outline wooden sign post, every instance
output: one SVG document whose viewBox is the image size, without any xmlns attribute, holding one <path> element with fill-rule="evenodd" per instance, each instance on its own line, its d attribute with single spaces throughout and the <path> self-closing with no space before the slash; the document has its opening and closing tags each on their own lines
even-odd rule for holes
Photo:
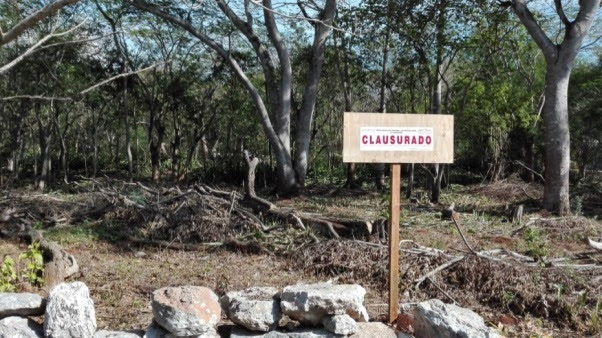
<svg viewBox="0 0 602 338">
<path fill-rule="evenodd" d="M 391 186 L 388 235 L 389 241 L 388 247 L 389 253 L 389 322 L 394 322 L 398 316 L 399 288 L 399 230 L 401 194 L 401 163 L 453 163 L 453 115 L 420 115 L 364 113 L 344 113 L 344 134 L 343 161 L 355 163 L 390 163 L 390 174 Z"/>
</svg>

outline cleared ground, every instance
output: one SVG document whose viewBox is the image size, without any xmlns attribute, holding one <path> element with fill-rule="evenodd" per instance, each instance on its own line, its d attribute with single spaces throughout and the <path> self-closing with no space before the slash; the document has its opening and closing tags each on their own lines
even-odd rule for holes
<svg viewBox="0 0 602 338">
<path fill-rule="evenodd" d="M 89 285 L 96 305 L 99 327 L 113 329 L 144 329 L 151 322 L 150 296 L 153 290 L 165 286 L 193 284 L 210 287 L 218 293 L 259 285 L 282 287 L 292 283 L 334 280 L 340 283 L 360 283 L 368 290 L 366 304 L 372 318 L 383 319 L 387 310 L 386 251 L 377 235 L 364 238 L 348 236 L 339 240 L 328 239 L 309 230 L 303 231 L 291 225 L 278 226 L 278 221 L 260 218 L 266 227 L 277 227 L 268 232 L 257 229 L 252 220 L 233 213 L 231 205 L 193 195 L 180 197 L 188 187 L 169 192 L 167 188 L 150 187 L 167 191 L 153 202 L 142 187 L 113 182 L 84 182 L 67 190 L 45 194 L 20 190 L 5 191 L 0 201 L 0 209 L 21 208 L 23 216 L 43 231 L 46 238 L 56 241 L 77 258 L 81 268 L 80 275 L 73 277 Z M 443 192 L 441 205 L 429 205 L 426 192 L 417 191 L 417 203 L 404 202 L 402 215 L 401 302 L 410 303 L 434 297 L 474 309 L 508 336 L 578 336 L 599 334 L 602 330 L 602 267 L 602 255 L 587 245 L 586 239 L 602 237 L 602 224 L 596 211 L 602 198 L 595 190 L 581 190 L 577 212 L 586 215 L 561 218 L 538 211 L 537 198 L 541 196 L 541 186 L 515 182 L 503 182 L 494 184 L 469 186 L 451 186 Z M 386 218 L 386 194 L 319 187 L 310 188 L 300 197 L 274 201 L 278 206 L 328 216 L 370 220 Z M 523 256 L 519 260 L 497 254 L 488 258 L 474 256 L 463 241 L 457 228 L 449 218 L 441 217 L 441 211 L 453 202 L 459 214 L 458 225 L 475 253 L 500 248 Z M 26 245 L 13 240 L 1 240 L 0 255 L 16 256 L 27 249 Z M 465 258 L 426 279 L 417 286 L 416 280 L 460 255 Z M 524 205 L 525 214 L 521 224 L 512 223 L 512 213 L 519 204 Z M 192 251 L 174 250 L 181 243 L 211 243 Z M 136 243 L 131 239 L 162 240 L 172 244 L 165 247 Z M 169 207 L 159 208 L 159 202 L 169 201 L 173 196 L 177 197 Z M 125 198 L 106 199 L 113 191 L 119 191 Z M 232 239 L 254 246 L 237 246 L 227 242 Z M 104 208 L 99 216 L 88 211 Z M 19 289 L 30 289 L 26 283 L 20 283 Z M 103 186 L 114 187 L 101 192 Z M 0 223 L 0 228 L 10 226 Z"/>
</svg>

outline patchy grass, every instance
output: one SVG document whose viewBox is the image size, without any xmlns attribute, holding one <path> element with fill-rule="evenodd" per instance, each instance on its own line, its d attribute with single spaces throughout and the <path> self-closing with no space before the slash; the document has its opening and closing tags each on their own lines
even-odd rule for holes
<svg viewBox="0 0 602 338">
<path fill-rule="evenodd" d="M 72 226 L 53 228 L 45 232 L 44 236 L 48 239 L 56 242 L 62 245 L 75 244 L 75 243 L 90 244 L 101 241 L 114 242 L 121 237 L 117 235 L 118 231 L 113 223 L 107 220 L 108 221 L 90 222 L 85 221 L 81 224 L 76 226 Z"/>
<path fill-rule="evenodd" d="M 150 297 L 153 290 L 166 286 L 185 285 L 204 285 L 220 293 L 252 286 L 266 285 L 280 287 L 298 282 L 311 282 L 333 279 L 341 283 L 360 283 L 367 288 L 366 304 L 371 316 L 377 318 L 386 312 L 387 286 L 386 250 L 362 245 L 352 240 L 314 242 L 314 233 L 286 227 L 265 233 L 219 211 L 230 206 L 214 204 L 218 211 L 198 213 L 201 202 L 189 203 L 180 208 L 176 218 L 167 218 L 126 208 L 112 210 L 99 220 L 90 220 L 57 227 L 51 221 L 98 202 L 98 197 L 91 194 L 29 194 L 25 192 L 19 195 L 22 202 L 43 217 L 40 226 L 46 237 L 61 244 L 78 259 L 82 272 L 74 278 L 88 283 L 97 308 L 99 328 L 118 329 L 145 329 L 151 320 Z M 591 285 L 592 273 L 544 266 L 517 266 L 470 257 L 436 275 L 416 288 L 414 281 L 448 259 L 443 257 L 428 257 L 408 254 L 401 257 L 401 302 L 414 302 L 434 297 L 450 301 L 441 289 L 461 305 L 474 309 L 496 326 L 499 315 L 510 314 L 519 318 L 519 326 L 499 328 L 508 336 L 548 335 L 558 337 L 600 333 L 601 285 Z M 487 185 L 466 186 L 454 185 L 443 191 L 440 205 L 430 205 L 427 191 L 417 189 L 418 204 L 403 200 L 400 237 L 454 255 L 467 254 L 467 249 L 453 223 L 441 217 L 441 211 L 453 202 L 460 214 L 459 223 L 468 241 L 476 251 L 503 248 L 539 258 L 563 257 L 571 253 L 588 251 L 584 238 L 602 236 L 602 223 L 594 217 L 580 216 L 557 218 L 538 210 L 535 199 L 541 196 L 542 186 L 511 181 Z M 387 216 L 386 193 L 318 187 L 307 189 L 302 196 L 274 201 L 278 206 L 335 217 L 374 220 Z M 245 241 L 254 241 L 271 254 L 251 255 L 221 249 L 187 252 L 136 246 L 125 240 L 128 236 L 163 239 L 172 242 L 217 241 L 231 235 Z M 512 212 L 519 203 L 525 205 L 524 223 L 537 218 L 526 228 L 512 222 Z M 127 197 L 137 203 L 147 205 L 150 200 L 137 188 L 129 190 Z M 14 243 L 0 242 L 0 255 L 25 249 Z M 269 219 L 263 221 L 267 227 L 278 225 Z M 378 243 L 377 237 L 362 240 Z"/>
</svg>

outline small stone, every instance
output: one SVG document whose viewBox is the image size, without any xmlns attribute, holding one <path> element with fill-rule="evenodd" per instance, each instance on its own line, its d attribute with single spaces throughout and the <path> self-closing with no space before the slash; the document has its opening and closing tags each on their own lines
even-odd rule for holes
<svg viewBox="0 0 602 338">
<path fill-rule="evenodd" d="M 322 329 L 303 329 L 293 332 L 270 331 L 266 333 L 261 333 L 251 332 L 238 327 L 235 327 L 231 333 L 230 338 L 250 338 L 248 337 L 256 338 L 334 338 L 339 337 L 332 333 Z"/>
<path fill-rule="evenodd" d="M 87 286 L 81 282 L 75 282 L 73 283 L 61 283 L 52 288 L 49 294 L 48 302 L 46 310 L 44 326 L 44 333 L 46 338 L 92 338 L 96 330 L 96 321 L 94 305 L 89 293 Z"/>
<path fill-rule="evenodd" d="M 279 295 L 278 289 L 271 287 L 257 287 L 235 292 L 229 292 L 220 299 L 222 307 L 230 319 L 235 323 L 253 331 L 261 331 L 266 332 L 274 329 L 278 324 L 282 316 L 280 308 Z"/>
<path fill-rule="evenodd" d="M 357 324 L 357 328 L 356 333 L 348 337 L 353 338 L 376 338 L 374 337 L 383 338 L 398 338 L 393 328 L 386 325 L 380 322 L 371 322 L 367 323 L 361 322 Z"/>
<path fill-rule="evenodd" d="M 35 316 L 44 314 L 46 303 L 42 297 L 36 294 L 30 293 L 0 293 L 0 318 L 12 316 Z"/>
<path fill-rule="evenodd" d="M 517 318 L 511 315 L 502 315 L 498 318 L 498 322 L 504 325 L 505 326 L 514 326 L 518 325 L 519 322 Z"/>
<path fill-rule="evenodd" d="M 184 286 L 180 287 L 168 287 L 157 290 L 153 292 L 152 301 L 152 308 L 155 319 L 159 325 L 166 329 L 175 336 L 194 336 L 206 334 L 213 334 L 216 324 L 221 320 L 221 309 L 218 298 L 213 291 L 205 287 L 191 286 Z"/>
<path fill-rule="evenodd" d="M 410 314 L 401 312 L 403 313 L 398 313 L 398 317 L 396 323 L 396 329 L 403 332 L 408 333 L 413 333 L 414 329 L 412 325 L 413 325 L 413 318 Z"/>
<path fill-rule="evenodd" d="M 336 315 L 331 317 L 327 317 L 323 320 L 323 324 L 326 330 L 336 334 L 343 335 L 349 335 L 354 333 L 357 329 L 357 324 L 347 313 L 342 315 Z"/>
<path fill-rule="evenodd" d="M 148 255 L 144 252 L 142 251 L 138 251 L 136 252 L 135 252 L 134 256 L 137 258 L 141 258 L 146 256 Z"/>
<path fill-rule="evenodd" d="M 143 337 L 144 338 L 165 338 L 165 337 L 168 333 L 168 331 L 155 322 L 154 320 L 149 326 L 146 331 Z"/>
<path fill-rule="evenodd" d="M 0 321 L 0 338 L 40 338 L 44 337 L 43 332 L 42 326 L 27 318 L 19 317 L 6 317 Z"/>
<path fill-rule="evenodd" d="M 143 337 L 143 333 L 126 332 L 120 331 L 115 331 L 99 330 L 101 331 L 97 331 L 94 335 L 93 338 L 139 338 Z"/>
</svg>

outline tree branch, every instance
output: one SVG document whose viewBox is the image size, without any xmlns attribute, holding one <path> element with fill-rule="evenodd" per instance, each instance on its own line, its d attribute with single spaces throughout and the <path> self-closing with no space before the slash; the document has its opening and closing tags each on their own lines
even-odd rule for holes
<svg viewBox="0 0 602 338">
<path fill-rule="evenodd" d="M 84 20 L 83 22 L 68 30 L 64 32 L 60 33 L 56 33 L 52 32 L 41 39 L 35 44 L 26 51 L 4 66 L 0 67 L 0 75 L 6 72 L 13 67 L 38 50 L 41 45 L 52 38 L 57 37 L 63 36 L 71 33 L 75 30 L 81 27 L 85 22 Z"/>
<path fill-rule="evenodd" d="M 4 45 L 14 40 L 19 36 L 26 30 L 30 28 L 36 24 L 40 21 L 50 16 L 62 8 L 76 3 L 80 0 L 58 0 L 35 12 L 26 18 L 17 23 L 12 29 L 5 33 L 0 32 L 0 46 Z"/>
<path fill-rule="evenodd" d="M 85 89 L 72 96 L 62 97 L 52 97 L 41 95 L 19 95 L 0 98 L 1 101 L 20 99 L 40 100 L 45 101 L 75 101 L 82 96 L 112 81 L 118 79 L 140 73 L 171 62 L 170 60 L 166 62 L 158 63 L 145 68 L 120 74 L 104 80 Z"/>
<path fill-rule="evenodd" d="M 243 84 L 250 94 L 257 109 L 257 113 L 267 137 L 275 148 L 281 149 L 282 145 L 277 136 L 271 123 L 268 112 L 258 90 L 244 72 L 236 60 L 222 46 L 205 34 L 197 29 L 188 21 L 176 17 L 159 9 L 158 7 L 150 5 L 145 1 L 141 0 L 135 0 L 134 5 L 138 8 L 163 19 L 184 29 L 194 36 L 207 46 L 216 52 L 230 67 L 236 76 Z"/>
<path fill-rule="evenodd" d="M 568 19 L 565 14 L 561 0 L 554 0 L 555 8 L 558 15 L 562 23 L 564 24 L 565 28 L 565 29 L 569 29 L 570 25 L 570 23 Z"/>
<path fill-rule="evenodd" d="M 542 51 L 547 60 L 553 61 L 557 58 L 558 52 L 557 46 L 553 43 L 543 30 L 523 0 L 514 0 L 514 1 L 511 7 L 536 43 Z"/>
</svg>

